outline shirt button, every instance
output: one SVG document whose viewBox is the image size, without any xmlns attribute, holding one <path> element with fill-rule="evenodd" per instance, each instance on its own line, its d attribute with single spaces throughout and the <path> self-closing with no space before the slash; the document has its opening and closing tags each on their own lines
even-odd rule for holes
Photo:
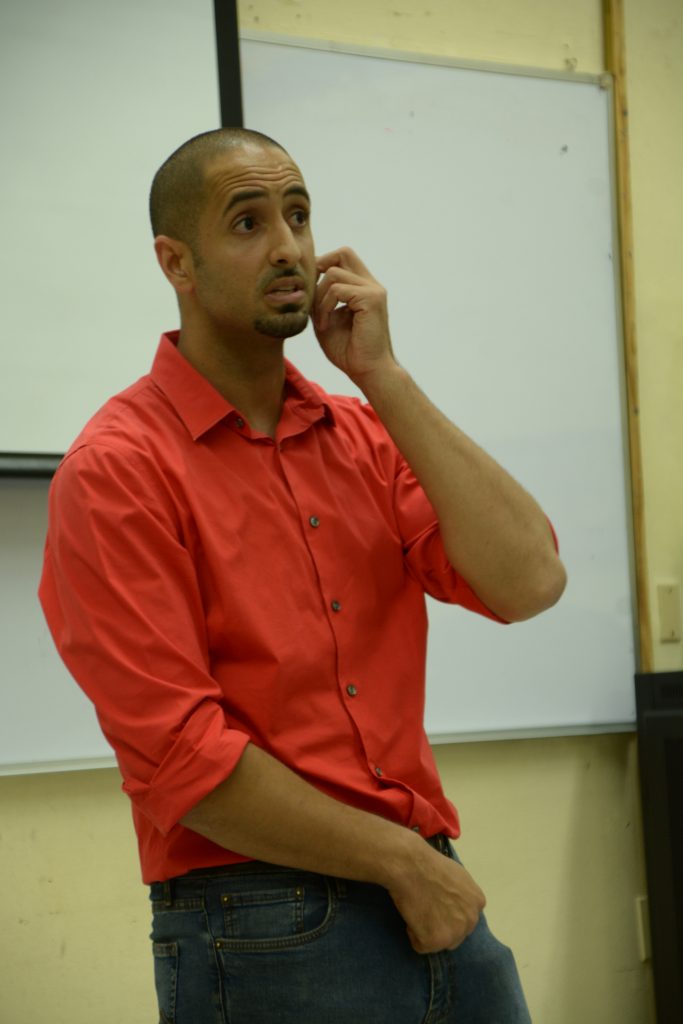
<svg viewBox="0 0 683 1024">
<path fill-rule="evenodd" d="M 315 528 L 319 527 L 320 523 L 320 522 L 319 518 L 315 516 L 310 516 L 309 521 L 310 525 Z"/>
<path fill-rule="evenodd" d="M 341 611 L 341 604 L 338 600 L 333 600 L 331 603 L 331 607 L 334 612 L 337 612 Z"/>
<path fill-rule="evenodd" d="M 375 769 L 375 773 L 378 777 L 382 777 L 383 775 L 383 771 L 380 767 L 376 767 Z"/>
<path fill-rule="evenodd" d="M 245 427 L 245 422 L 243 418 L 238 416 L 235 420 L 237 427 L 241 429 Z"/>
<path fill-rule="evenodd" d="M 349 684 L 346 688 L 347 694 L 352 697 L 357 696 L 358 691 L 355 685 Z"/>
</svg>

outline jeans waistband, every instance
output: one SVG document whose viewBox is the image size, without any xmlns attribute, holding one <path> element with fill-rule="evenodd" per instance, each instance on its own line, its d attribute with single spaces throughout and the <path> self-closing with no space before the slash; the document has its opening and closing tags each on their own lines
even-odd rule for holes
<svg viewBox="0 0 683 1024">
<path fill-rule="evenodd" d="M 193 869 L 184 875 L 175 877 L 162 882 L 152 883 L 151 887 L 155 897 L 169 906 L 173 903 L 174 890 L 178 884 L 187 881 L 199 881 L 203 879 L 209 880 L 214 878 L 244 875 L 271 873 L 275 871 L 290 871 L 292 869 L 253 860 L 236 863 Z M 452 856 L 449 838 L 444 834 L 440 833 L 425 839 L 433 848 L 447 856 Z M 305 874 L 315 874 L 310 871 Z"/>
</svg>

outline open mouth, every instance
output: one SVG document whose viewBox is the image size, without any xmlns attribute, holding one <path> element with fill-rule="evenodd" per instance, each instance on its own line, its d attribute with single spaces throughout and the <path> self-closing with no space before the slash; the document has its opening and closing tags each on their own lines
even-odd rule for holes
<svg viewBox="0 0 683 1024">
<path fill-rule="evenodd" d="M 300 281 L 296 280 L 278 282 L 272 285 L 266 293 L 266 298 L 270 303 L 278 306 L 292 304 L 297 304 L 301 302 L 307 297 Z"/>
</svg>

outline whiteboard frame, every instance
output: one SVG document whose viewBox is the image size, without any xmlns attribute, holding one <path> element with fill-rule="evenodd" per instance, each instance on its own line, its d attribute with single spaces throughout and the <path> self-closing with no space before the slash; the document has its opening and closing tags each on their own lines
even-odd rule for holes
<svg viewBox="0 0 683 1024">
<path fill-rule="evenodd" d="M 597 85 L 606 90 L 612 88 L 613 76 L 607 72 L 597 73 L 549 69 L 491 61 L 454 58 L 444 55 L 382 48 L 315 38 L 291 36 L 263 31 L 240 29 L 239 34 L 240 40 L 268 43 L 397 61 L 429 64 L 525 77 L 558 80 Z"/>
<path fill-rule="evenodd" d="M 427 736 L 431 746 L 486 742 L 506 742 L 522 740 L 616 734 L 636 734 L 636 723 L 625 723 L 607 723 L 603 725 L 543 727 L 536 729 L 504 730 L 490 732 L 434 734 Z M 49 774 L 86 770 L 117 769 L 115 756 L 107 757 L 89 758 L 39 762 L 31 762 L 0 765 L 0 777 L 49 773 Z"/>
</svg>

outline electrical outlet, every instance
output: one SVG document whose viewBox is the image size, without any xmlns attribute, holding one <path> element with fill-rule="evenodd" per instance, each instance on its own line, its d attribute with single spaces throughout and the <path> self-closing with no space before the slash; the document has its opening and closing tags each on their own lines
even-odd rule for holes
<svg viewBox="0 0 683 1024">
<path fill-rule="evenodd" d="M 641 961 L 645 962 L 651 959 L 651 945 L 649 921 L 648 897 L 644 895 L 640 895 L 635 898 L 636 928 L 637 932 L 639 955 Z"/>
</svg>

